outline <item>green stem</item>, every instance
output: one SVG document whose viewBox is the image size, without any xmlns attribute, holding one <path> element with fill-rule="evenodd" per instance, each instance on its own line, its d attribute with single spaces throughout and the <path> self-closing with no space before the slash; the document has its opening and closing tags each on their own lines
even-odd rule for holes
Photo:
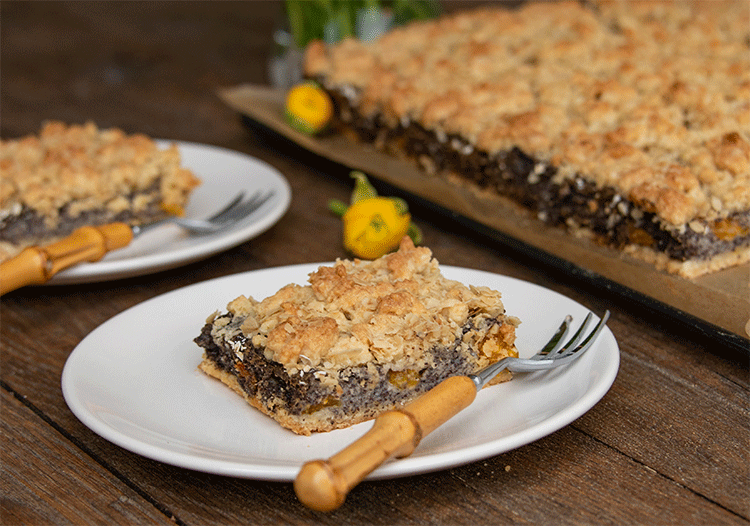
<svg viewBox="0 0 750 526">
<path fill-rule="evenodd" d="M 409 227 L 407 231 L 407 235 L 411 238 L 415 246 L 419 246 L 422 242 L 423 236 L 420 228 L 414 223 L 410 221 Z"/>
<path fill-rule="evenodd" d="M 301 6 L 299 2 L 294 0 L 286 0 L 286 10 L 291 32 L 297 47 L 301 49 L 306 44 L 305 40 L 305 27 L 304 14 Z"/>
<path fill-rule="evenodd" d="M 339 200 L 335 199 L 331 199 L 328 203 L 328 208 L 335 214 L 340 217 L 344 215 L 348 208 L 347 204 Z"/>
</svg>

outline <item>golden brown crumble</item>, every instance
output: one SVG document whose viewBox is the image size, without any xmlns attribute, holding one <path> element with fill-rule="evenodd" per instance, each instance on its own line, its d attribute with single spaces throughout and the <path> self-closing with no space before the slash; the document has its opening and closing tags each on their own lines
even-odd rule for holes
<svg viewBox="0 0 750 526">
<path fill-rule="evenodd" d="M 668 225 L 680 228 L 697 218 L 710 222 L 750 208 L 750 3 L 743 1 L 616 1 L 598 1 L 593 8 L 577 2 L 529 2 L 519 9 L 486 7 L 396 29 L 373 43 L 350 39 L 331 47 L 316 42 L 307 49 L 306 73 L 332 86 L 357 88 L 357 107 L 365 113 L 385 115 L 392 123 L 416 121 L 431 131 L 462 136 L 478 149 L 492 153 L 518 147 L 535 158 L 558 167 L 557 178 L 573 178 L 580 173 L 600 186 L 611 186 L 646 211 L 655 213 Z"/>
<path fill-rule="evenodd" d="M 426 349 L 436 346 L 454 346 L 458 332 L 472 315 L 503 319 L 504 311 L 500 293 L 485 287 L 467 286 L 442 276 L 437 263 L 427 247 L 415 247 L 409 238 L 405 237 L 398 251 L 373 261 L 339 260 L 332 266 L 323 266 L 309 275 L 309 286 L 289 284 L 261 302 L 241 295 L 226 306 L 230 314 L 245 318 L 239 330 L 257 347 L 265 349 L 266 359 L 283 364 L 290 374 L 307 370 L 336 371 L 349 366 L 371 363 L 386 364 L 392 370 L 405 370 L 405 365 L 418 363 Z M 495 338 L 490 337 L 480 343 L 478 367 L 486 365 L 511 351 L 517 319 L 507 316 L 505 325 L 497 326 Z M 234 336 L 225 331 L 237 331 L 228 318 L 212 318 L 207 321 L 213 324 L 212 338 L 228 341 Z"/>
<path fill-rule="evenodd" d="M 64 206 L 68 216 L 76 216 L 91 210 L 105 209 L 115 214 L 128 209 L 136 215 L 149 204 L 148 191 L 159 192 L 161 208 L 168 214 L 182 214 L 189 193 L 200 182 L 191 172 L 180 165 L 180 155 L 176 145 L 160 150 L 153 140 L 142 134 L 127 135 L 119 129 L 100 129 L 93 123 L 69 126 L 60 122 L 49 122 L 44 125 L 39 135 L 31 135 L 17 139 L 0 141 L 0 219 L 16 215 L 23 209 L 29 209 L 43 217 L 47 227 L 54 228 L 59 221 L 60 211 Z M 127 196 L 142 192 L 143 196 L 130 201 Z"/>
</svg>

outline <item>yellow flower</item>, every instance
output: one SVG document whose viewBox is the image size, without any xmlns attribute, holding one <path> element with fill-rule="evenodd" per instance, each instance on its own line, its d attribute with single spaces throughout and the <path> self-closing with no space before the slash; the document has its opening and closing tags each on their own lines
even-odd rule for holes
<svg viewBox="0 0 750 526">
<path fill-rule="evenodd" d="M 308 134 L 315 134 L 325 129 L 331 118 L 333 111 L 333 105 L 328 95 L 314 82 L 306 82 L 293 87 L 287 94 L 285 108 L 285 114 L 287 122 L 296 129 Z"/>
<path fill-rule="evenodd" d="M 397 200 L 383 197 L 375 197 L 358 201 L 351 205 L 343 215 L 344 247 L 357 257 L 365 259 L 376 259 L 397 248 L 409 229 L 411 216 L 404 211 L 404 207 Z"/>
<path fill-rule="evenodd" d="M 354 170 L 350 175 L 356 180 L 349 204 L 334 199 L 329 202 L 329 209 L 343 219 L 344 248 L 355 256 L 364 259 L 376 259 L 398 248 L 403 236 L 408 235 L 416 246 L 422 241 L 422 233 L 418 226 L 412 222 L 406 201 L 395 197 L 379 197 L 376 190 L 369 182 L 365 174 Z"/>
</svg>

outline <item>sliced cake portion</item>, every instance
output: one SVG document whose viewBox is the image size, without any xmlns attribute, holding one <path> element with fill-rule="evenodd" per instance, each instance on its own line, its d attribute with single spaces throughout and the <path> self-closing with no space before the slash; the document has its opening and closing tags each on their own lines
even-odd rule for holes
<svg viewBox="0 0 750 526">
<path fill-rule="evenodd" d="M 469 286 L 444 278 L 429 248 L 416 246 L 405 236 L 398 251 L 373 261 L 339 260 L 332 266 L 322 266 L 309 276 L 309 285 L 289 284 L 261 302 L 241 295 L 227 305 L 227 312 L 211 314 L 195 342 L 205 350 L 199 369 L 225 383 L 258 409 L 292 431 L 304 435 L 346 427 L 375 417 L 380 413 L 410 401 L 451 375 L 468 374 L 507 356 L 518 356 L 514 344 L 517 319 L 506 315 L 500 293 L 483 286 Z M 509 380 L 510 372 L 502 372 L 492 383 Z"/>
<path fill-rule="evenodd" d="M 182 166 L 178 147 L 159 148 L 155 141 L 142 134 L 127 135 L 119 129 L 100 129 L 93 123 L 69 126 L 59 122 L 49 122 L 44 125 L 39 135 L 32 135 L 16 139 L 0 141 L 0 260 L 11 257 L 27 246 L 50 243 L 69 234 L 77 228 L 86 225 L 99 225 L 119 221 L 134 225 L 147 223 L 172 215 L 182 215 L 191 191 L 200 183 L 195 174 Z"/>
</svg>

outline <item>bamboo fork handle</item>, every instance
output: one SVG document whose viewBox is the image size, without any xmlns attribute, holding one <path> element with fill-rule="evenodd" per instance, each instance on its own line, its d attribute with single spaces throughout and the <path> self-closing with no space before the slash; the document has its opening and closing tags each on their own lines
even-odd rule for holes
<svg viewBox="0 0 750 526">
<path fill-rule="evenodd" d="M 348 492 L 376 468 L 392 456 L 400 458 L 410 455 L 424 437 L 472 403 L 476 395 L 476 385 L 468 376 L 455 376 L 447 379 L 434 388 L 403 408 L 386 412 L 377 417 L 372 428 L 366 434 L 343 450 L 327 460 L 314 460 L 304 465 L 295 480 L 294 489 L 300 501 L 310 508 L 320 511 L 331 511 L 342 505 Z"/>
<path fill-rule="evenodd" d="M 62 240 L 43 247 L 28 247 L 13 258 L 0 264 L 0 295 L 27 285 L 44 283 L 60 271 L 80 262 L 93 262 L 99 260 L 108 252 L 128 245 L 133 237 L 131 227 L 124 223 L 113 223 L 100 226 L 86 226 L 79 228 Z"/>
</svg>

